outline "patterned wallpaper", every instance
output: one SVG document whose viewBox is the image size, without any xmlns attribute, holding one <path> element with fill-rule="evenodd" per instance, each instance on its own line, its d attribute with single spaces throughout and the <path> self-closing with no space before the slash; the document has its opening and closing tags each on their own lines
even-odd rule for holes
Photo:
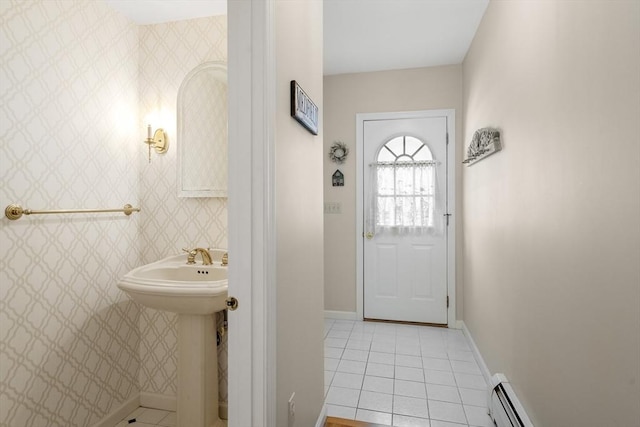
<svg viewBox="0 0 640 427">
<path fill-rule="evenodd" d="M 143 160 L 139 141 L 138 98 L 138 31 L 136 26 L 98 1 L 39 1 L 1 0 L 0 13 L 0 206 L 17 203 L 32 209 L 95 208 L 118 208 L 127 203 L 139 205 L 139 167 Z M 141 219 L 136 213 L 129 217 L 120 214 L 29 216 L 16 221 L 0 219 L 0 425 L 4 427 L 85 427 L 93 424 L 138 392 L 139 350 L 139 309 L 116 286 L 117 279 L 140 263 Z"/>
<path fill-rule="evenodd" d="M 0 427 L 44 426 L 90 426 L 140 391 L 169 395 L 176 394 L 176 318 L 165 313 L 143 309 L 116 288 L 117 279 L 136 266 L 150 262 L 189 246 L 227 247 L 225 199 L 178 199 L 176 195 L 175 106 L 177 90 L 185 74 L 202 61 L 226 59 L 226 18 L 211 18 L 139 27 L 97 1 L 30 1 L 2 0 L 0 4 L 0 206 L 15 202 L 32 209 L 119 207 L 126 203 L 141 206 L 142 212 L 131 216 L 104 214 L 25 217 L 17 221 L 0 219 Z M 154 127 L 163 126 L 169 135 L 169 153 L 160 157 L 154 153 L 149 165 L 142 140 L 149 120 Z M 219 348 L 222 374 L 226 376 L 226 344 Z M 226 381 L 221 384 L 221 399 L 226 401 Z"/>
<path fill-rule="evenodd" d="M 170 151 L 163 155 L 152 154 L 151 164 L 144 162 L 140 177 L 140 196 L 144 209 L 140 216 L 142 240 L 142 263 L 148 263 L 178 252 L 185 247 L 227 247 L 227 199 L 209 198 L 178 198 L 176 186 L 177 165 L 176 134 L 176 111 L 178 90 L 185 76 L 201 63 L 209 61 L 227 61 L 227 34 L 226 17 L 222 16 L 143 26 L 139 27 L 140 45 L 140 93 L 140 129 L 145 129 L 148 122 L 154 128 L 163 127 L 168 135 Z M 139 377 L 141 391 L 152 393 L 175 396 L 177 391 L 176 324 L 177 315 L 143 308 L 140 318 L 141 341 L 140 346 L 141 367 Z M 226 341 L 219 347 L 220 399 L 226 401 Z"/>
</svg>

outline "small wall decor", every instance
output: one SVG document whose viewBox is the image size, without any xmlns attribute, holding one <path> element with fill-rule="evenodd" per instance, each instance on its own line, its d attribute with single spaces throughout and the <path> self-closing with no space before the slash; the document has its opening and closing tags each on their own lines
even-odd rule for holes
<svg viewBox="0 0 640 427">
<path fill-rule="evenodd" d="M 329 156 L 330 160 L 336 163 L 340 164 L 344 163 L 347 157 L 349 150 L 346 145 L 346 144 L 340 141 L 335 141 L 331 147 L 329 152 Z"/>
<path fill-rule="evenodd" d="M 501 150 L 502 148 L 500 137 L 500 132 L 496 129 L 486 127 L 488 128 L 481 128 L 475 132 L 467 150 L 467 159 L 461 162 L 469 166 Z"/>
<path fill-rule="evenodd" d="M 340 187 L 344 186 L 344 175 L 341 171 L 337 169 L 332 176 L 332 186 L 336 187 Z"/>
<path fill-rule="evenodd" d="M 291 116 L 293 117 L 308 130 L 314 135 L 318 135 L 318 108 L 309 97 L 302 89 L 295 80 L 290 81 L 291 95 Z"/>
</svg>

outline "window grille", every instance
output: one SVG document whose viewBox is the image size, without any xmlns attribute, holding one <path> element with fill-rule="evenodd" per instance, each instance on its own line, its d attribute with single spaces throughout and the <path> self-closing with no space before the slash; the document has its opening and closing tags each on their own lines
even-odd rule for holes
<svg viewBox="0 0 640 427">
<path fill-rule="evenodd" d="M 405 232 L 434 232 L 441 227 L 441 203 L 439 203 L 436 172 L 439 164 L 426 144 L 415 137 L 404 135 L 393 138 L 385 143 L 378 152 L 375 163 L 371 164 L 372 179 L 370 180 L 372 188 L 370 219 L 373 223 L 371 228 L 377 233 L 388 230 L 398 233 Z"/>
</svg>

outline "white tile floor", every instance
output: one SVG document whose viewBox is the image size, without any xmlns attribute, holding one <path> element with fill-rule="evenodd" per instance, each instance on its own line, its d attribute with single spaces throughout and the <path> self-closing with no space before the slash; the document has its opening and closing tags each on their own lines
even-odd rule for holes
<svg viewBox="0 0 640 427">
<path fill-rule="evenodd" d="M 333 416 L 401 427 L 491 427 L 491 422 L 486 413 L 487 395 L 487 386 L 464 335 L 458 330 L 408 325 L 326 319 L 325 324 L 325 400 L 329 416 Z M 176 427 L 176 413 L 141 407 L 133 411 L 114 427 Z M 136 423 L 128 423 L 132 419 L 136 419 Z"/>
<path fill-rule="evenodd" d="M 409 325 L 325 319 L 325 400 L 329 416 L 333 416 L 395 426 L 422 427 L 452 427 L 473 426 L 488 427 L 492 425 L 487 413 L 487 386 L 465 336 L 460 330 Z"/>
<path fill-rule="evenodd" d="M 176 412 L 167 411 L 155 409 L 139 407 L 117 424 L 115 427 L 176 427 Z M 128 422 L 133 419 L 137 421 L 130 423 Z"/>
</svg>

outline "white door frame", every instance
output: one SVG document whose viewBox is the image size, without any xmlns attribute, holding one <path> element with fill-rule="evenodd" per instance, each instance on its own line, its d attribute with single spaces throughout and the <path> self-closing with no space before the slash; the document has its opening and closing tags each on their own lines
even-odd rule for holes
<svg viewBox="0 0 640 427">
<path fill-rule="evenodd" d="M 234 355 L 228 361 L 229 408 L 229 427 L 259 426 L 276 427 L 276 334 L 274 192 L 275 58 L 274 16 L 273 0 L 229 0 L 228 5 L 229 178 L 228 220 L 229 259 L 229 294 L 239 299 L 239 310 L 229 313 L 229 353 Z"/>
<path fill-rule="evenodd" d="M 356 315 L 361 321 L 364 317 L 364 283 L 363 279 L 364 257 L 364 210 L 363 175 L 365 168 L 363 159 L 364 153 L 364 121 L 442 117 L 447 117 L 447 205 L 444 212 L 451 214 L 447 235 L 447 288 L 449 299 L 449 306 L 447 312 L 448 328 L 456 328 L 456 315 L 455 238 L 455 140 L 455 110 L 451 109 L 380 113 L 362 113 L 356 114 L 356 240 Z"/>
</svg>

